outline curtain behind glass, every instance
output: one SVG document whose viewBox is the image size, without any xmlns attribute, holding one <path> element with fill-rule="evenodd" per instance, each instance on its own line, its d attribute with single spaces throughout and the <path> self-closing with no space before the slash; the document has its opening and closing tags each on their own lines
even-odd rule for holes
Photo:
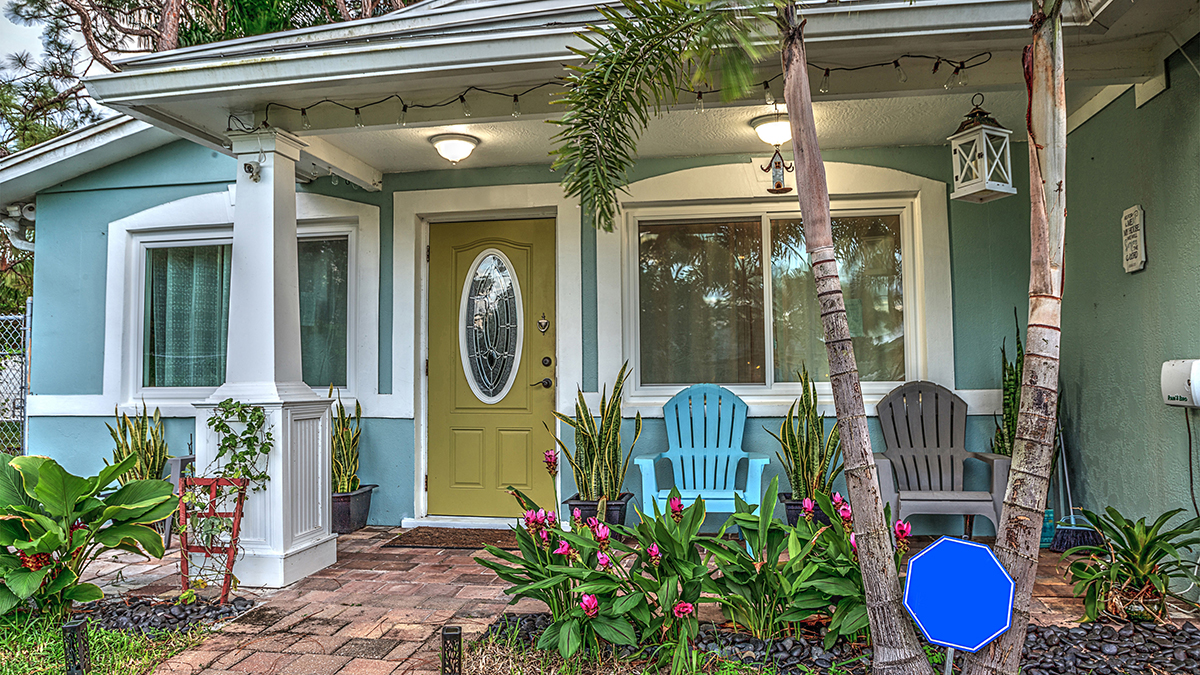
<svg viewBox="0 0 1200 675">
<path fill-rule="evenodd" d="M 231 245 L 159 248 L 147 250 L 146 292 L 144 330 L 143 387 L 214 387 L 224 383 L 226 363 Z"/>
<path fill-rule="evenodd" d="M 347 383 L 348 239 L 300 240 L 298 246 L 302 367 L 303 382 L 319 390 L 329 386 L 344 387 Z"/>
<path fill-rule="evenodd" d="M 861 216 L 857 217 L 834 217 L 832 223 L 834 247 L 857 364 L 862 381 L 905 381 L 900 223 L 899 216 Z M 775 344 L 775 381 L 796 381 L 798 371 L 804 363 L 815 380 L 829 381 L 828 360 L 812 271 L 805 245 L 801 220 L 797 218 L 771 220 L 771 265 Z"/>
<path fill-rule="evenodd" d="M 761 220 L 704 223 L 669 221 L 639 223 L 639 258 L 641 383 L 647 384 L 687 384 L 708 382 L 721 384 L 765 383 L 765 351 Z"/>
</svg>

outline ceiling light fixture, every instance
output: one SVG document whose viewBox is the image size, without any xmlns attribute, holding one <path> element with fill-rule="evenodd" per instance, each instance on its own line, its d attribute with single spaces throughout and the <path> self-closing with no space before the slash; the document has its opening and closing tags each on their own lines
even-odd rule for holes
<svg viewBox="0 0 1200 675">
<path fill-rule="evenodd" d="M 470 156 L 479 143 L 479 139 L 471 136 L 459 134 L 443 134 L 432 137 L 430 141 L 440 156 L 454 164 Z"/>
<path fill-rule="evenodd" d="M 753 119 L 750 124 L 761 140 L 769 145 L 778 146 L 791 140 L 791 130 L 790 123 L 785 115 L 774 114 Z"/>
</svg>

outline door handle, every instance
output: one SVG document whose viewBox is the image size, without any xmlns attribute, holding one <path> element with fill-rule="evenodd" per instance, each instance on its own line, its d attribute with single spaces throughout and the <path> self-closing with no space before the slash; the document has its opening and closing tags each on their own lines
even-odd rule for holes
<svg viewBox="0 0 1200 675">
<path fill-rule="evenodd" d="M 536 387 L 541 386 L 547 389 L 551 388 L 554 384 L 550 378 L 543 378 L 543 379 L 530 385 L 532 387 Z"/>
</svg>

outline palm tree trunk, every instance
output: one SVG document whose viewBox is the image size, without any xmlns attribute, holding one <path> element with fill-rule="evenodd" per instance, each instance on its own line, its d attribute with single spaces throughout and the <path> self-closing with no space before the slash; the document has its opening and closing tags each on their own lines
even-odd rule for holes
<svg viewBox="0 0 1200 675">
<path fill-rule="evenodd" d="M 985 649 L 968 657 L 965 675 L 1017 675 L 1037 568 L 1042 519 L 1051 472 L 1058 389 L 1065 220 L 1065 168 L 1066 122 L 1064 76 L 1060 11 L 1061 1 L 1050 0 L 1046 6 L 1035 6 L 1033 44 L 1025 50 L 1024 66 L 1030 101 L 1028 120 L 1030 159 L 1031 227 L 1031 264 L 1029 316 L 1022 387 L 1012 465 L 995 550 L 1016 584 L 1012 628 Z"/>
<path fill-rule="evenodd" d="M 802 23 L 797 23 L 794 5 L 789 10 L 783 53 L 784 91 L 791 126 L 799 203 L 803 217 L 806 245 L 812 263 L 827 348 L 835 407 L 841 436 L 846 477 L 867 604 L 874 653 L 871 671 L 876 675 L 928 675 L 932 670 L 916 638 L 913 625 L 902 605 L 902 591 L 894 561 L 890 527 L 886 521 L 870 443 L 863 399 L 833 248 L 828 188 L 814 123 Z"/>
</svg>

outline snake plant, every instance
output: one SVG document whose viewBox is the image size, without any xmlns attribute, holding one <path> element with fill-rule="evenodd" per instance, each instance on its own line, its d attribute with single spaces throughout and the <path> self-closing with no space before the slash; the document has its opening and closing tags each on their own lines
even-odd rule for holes
<svg viewBox="0 0 1200 675">
<path fill-rule="evenodd" d="M 148 415 L 147 407 L 144 402 L 142 412 L 131 417 L 126 414 L 121 414 L 115 408 L 116 428 L 106 424 L 115 443 L 113 454 L 113 465 L 120 465 L 130 456 L 137 456 L 129 470 L 117 475 L 117 479 L 122 486 L 137 480 L 160 480 L 169 457 L 160 411 L 157 407 L 152 418 Z M 108 460 L 103 461 L 108 465 Z"/>
<path fill-rule="evenodd" d="M 575 449 L 574 453 L 555 435 L 555 440 L 572 467 L 580 496 L 584 500 L 614 500 L 619 498 L 634 445 L 640 436 L 642 425 L 640 413 L 636 416 L 634 438 L 627 453 L 622 452 L 620 424 L 622 420 L 620 407 L 621 395 L 627 374 L 627 363 L 619 371 L 610 399 L 602 389 L 599 414 L 599 427 L 591 414 L 582 391 L 578 392 L 574 419 L 554 411 L 556 418 L 575 430 Z"/>
<path fill-rule="evenodd" d="M 824 434 L 825 416 L 818 413 L 817 397 L 814 384 L 804 366 L 798 373 L 803 391 L 802 395 L 791 405 L 778 435 L 767 430 L 780 444 L 780 451 L 777 455 L 784 467 L 793 491 L 792 498 L 797 500 L 805 498 L 815 499 L 817 494 L 831 494 L 834 479 L 843 471 L 840 433 L 836 421 L 828 434 Z"/>
<path fill-rule="evenodd" d="M 360 480 L 357 474 L 359 467 L 359 444 L 361 429 L 361 405 L 356 401 L 354 415 L 348 415 L 340 397 L 339 391 L 337 403 L 335 407 L 331 433 L 332 445 L 331 452 L 333 489 L 333 493 L 350 493 L 360 488 Z M 332 386 L 329 393 L 332 397 Z"/>
<path fill-rule="evenodd" d="M 1024 351 L 1020 333 L 1020 327 L 1014 309 L 1014 320 L 1018 323 L 1015 338 L 1017 351 L 1015 360 L 1009 363 L 1004 343 L 1001 348 L 1002 366 L 1002 413 L 996 420 L 996 431 L 991 447 L 992 453 L 1011 456 L 1015 442 L 1023 371 Z"/>
</svg>

